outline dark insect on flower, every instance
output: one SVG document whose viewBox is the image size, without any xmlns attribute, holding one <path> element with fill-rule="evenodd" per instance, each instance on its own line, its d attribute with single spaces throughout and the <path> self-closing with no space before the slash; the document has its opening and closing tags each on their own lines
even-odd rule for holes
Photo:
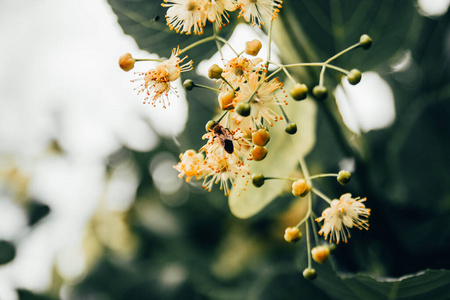
<svg viewBox="0 0 450 300">
<path fill-rule="evenodd" d="M 159 14 L 158 16 L 157 14 L 152 20 L 153 22 L 157 22 L 160 18 Z"/>
<path fill-rule="evenodd" d="M 218 123 L 216 123 L 209 129 L 214 133 L 214 137 L 218 139 L 225 150 L 227 153 L 232 154 L 234 150 L 233 141 L 233 136 L 229 129 L 224 127 Z"/>
</svg>

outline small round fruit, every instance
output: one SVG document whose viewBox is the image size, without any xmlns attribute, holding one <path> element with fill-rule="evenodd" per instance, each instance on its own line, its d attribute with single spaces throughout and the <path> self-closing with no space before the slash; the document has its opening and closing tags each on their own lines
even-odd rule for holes
<svg viewBox="0 0 450 300">
<path fill-rule="evenodd" d="M 185 80 L 183 84 L 184 88 L 188 91 L 191 91 L 194 87 L 195 85 L 193 81 L 194 80 L 188 79 L 186 80 Z"/>
<path fill-rule="evenodd" d="M 306 99 L 308 90 L 308 87 L 304 84 L 296 83 L 292 88 L 290 91 L 290 94 L 293 99 L 297 101 L 303 100 Z"/>
<path fill-rule="evenodd" d="M 360 44 L 362 48 L 366 50 L 370 48 L 372 44 L 372 40 L 369 35 L 365 34 L 360 37 Z"/>
<path fill-rule="evenodd" d="M 244 102 L 240 102 L 236 105 L 235 110 L 240 116 L 246 117 L 250 115 L 251 109 L 250 105 L 248 103 Z"/>
<path fill-rule="evenodd" d="M 251 151 L 251 155 L 252 155 L 254 161 L 260 161 L 264 159 L 267 155 L 268 151 L 266 147 L 259 146 L 255 146 Z"/>
<path fill-rule="evenodd" d="M 303 276 L 304 278 L 309 280 L 313 280 L 317 278 L 317 273 L 315 269 L 311 268 L 306 268 L 303 272 Z"/>
<path fill-rule="evenodd" d="M 254 145 L 261 146 L 265 146 L 270 140 L 270 135 L 268 131 L 264 128 L 262 128 L 257 131 L 253 133 L 252 134 L 252 142 Z"/>
<path fill-rule="evenodd" d="M 350 84 L 354 85 L 358 84 L 361 80 L 362 75 L 360 71 L 356 69 L 352 69 L 347 76 L 347 78 Z"/>
<path fill-rule="evenodd" d="M 285 129 L 284 127 L 285 132 L 291 135 L 295 134 L 297 131 L 297 127 L 296 123 L 288 123 L 287 125 L 286 123 Z"/>
<path fill-rule="evenodd" d="M 338 173 L 337 181 L 342 185 L 345 185 L 350 182 L 351 177 L 351 173 L 343 170 Z"/>
<path fill-rule="evenodd" d="M 325 100 L 323 99 L 327 98 L 328 92 L 326 87 L 324 86 L 319 86 L 319 85 L 314 87 L 312 93 L 314 97 L 318 100 Z"/>
<path fill-rule="evenodd" d="M 254 173 L 256 174 L 253 174 L 251 178 L 252 178 L 252 182 L 254 186 L 259 188 L 260 187 L 264 184 L 265 179 L 263 175 L 259 173 Z"/>
</svg>

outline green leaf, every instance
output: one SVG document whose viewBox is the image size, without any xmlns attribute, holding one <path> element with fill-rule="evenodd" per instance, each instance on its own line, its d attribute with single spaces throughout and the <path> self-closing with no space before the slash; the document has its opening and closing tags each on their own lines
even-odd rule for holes
<svg viewBox="0 0 450 300">
<path fill-rule="evenodd" d="M 321 265 L 316 268 L 319 275 L 314 284 L 325 291 L 331 297 L 335 299 L 358 300 L 372 300 L 387 299 L 391 300 L 400 299 L 416 300 L 423 299 L 444 300 L 450 298 L 450 271 L 446 270 L 428 270 L 398 278 L 375 278 L 371 276 L 361 274 L 349 276 L 339 275 L 332 271 L 329 265 Z"/>
<path fill-rule="evenodd" d="M 125 33 L 132 36 L 136 41 L 139 47 L 151 53 L 156 53 L 162 57 L 166 57 L 170 56 L 171 50 L 179 45 L 182 50 L 194 42 L 213 35 L 213 29 L 211 25 L 207 24 L 203 34 L 199 36 L 193 35 L 179 34 L 169 28 L 166 24 L 165 16 L 167 9 L 161 6 L 162 0 L 135 1 L 123 0 L 107 0 L 118 18 L 118 21 Z M 207 44 L 207 47 L 197 47 L 189 50 L 188 54 L 197 62 L 210 57 L 217 51 L 213 41 Z M 234 28 L 235 22 L 224 27 L 220 32 L 221 36 L 228 39 Z M 234 17 L 230 20 L 237 20 Z"/>
<path fill-rule="evenodd" d="M 357 68 L 361 70 L 368 70 L 385 63 L 398 52 L 405 48 L 406 44 L 415 38 L 421 19 L 417 13 L 414 2 L 406 0 L 393 1 L 389 0 L 343 0 L 319 1 L 300 0 L 296 1 L 285 1 L 279 17 L 280 21 L 277 25 L 283 28 L 278 33 L 291 37 L 293 48 L 288 48 L 292 52 L 296 52 L 302 61 L 323 61 L 350 46 L 359 42 L 361 34 L 368 34 L 373 39 L 373 47 L 367 51 L 359 49 L 343 55 L 337 60 L 344 63 L 343 67 L 348 69 Z M 280 38 L 277 33 L 274 38 Z"/>
<path fill-rule="evenodd" d="M 298 167 L 299 157 L 303 157 L 310 152 L 315 142 L 315 134 L 316 104 L 310 100 L 305 100 L 300 103 L 291 102 L 285 109 L 291 121 L 297 124 L 298 131 L 295 135 L 290 135 L 284 132 L 283 127 L 287 124 L 283 121 L 275 122 L 274 126 L 269 130 L 277 134 L 271 134 L 271 139 L 267 146 L 268 148 L 268 154 L 266 158 L 259 162 L 253 162 L 251 165 L 251 173 L 260 173 L 267 177 L 287 177 Z M 248 218 L 256 214 L 275 199 L 279 195 L 283 192 L 285 185 L 285 181 L 275 180 L 268 180 L 262 187 L 258 188 L 254 187 L 251 183 L 244 185 L 249 178 L 238 180 L 229 197 L 229 204 L 231 212 L 237 217 L 242 218 Z"/>
<path fill-rule="evenodd" d="M 15 258 L 16 254 L 16 249 L 15 245 L 8 241 L 2 240 L 0 240 L 0 265 L 6 264 L 10 262 Z"/>
</svg>

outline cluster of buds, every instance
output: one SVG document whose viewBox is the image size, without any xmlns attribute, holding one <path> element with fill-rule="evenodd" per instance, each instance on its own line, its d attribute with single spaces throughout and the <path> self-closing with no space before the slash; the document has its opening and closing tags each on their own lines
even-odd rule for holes
<svg viewBox="0 0 450 300">
<path fill-rule="evenodd" d="M 259 40 L 248 41 L 244 50 L 239 52 L 234 49 L 217 33 L 229 20 L 229 12 L 239 10 L 238 16 L 255 26 L 261 27 L 267 21 L 275 21 L 283 0 L 165 0 L 161 5 L 167 8 L 166 21 L 169 28 L 179 33 L 192 34 L 202 34 L 207 23 L 213 23 L 215 35 L 196 42 L 182 50 L 175 48 L 168 60 L 150 59 L 135 59 L 128 52 L 119 58 L 119 65 L 125 72 L 133 69 L 136 62 L 153 60 L 159 63 L 156 67 L 141 73 L 131 82 L 144 81 L 136 89 L 139 94 L 145 94 L 144 103 L 162 103 L 163 108 L 169 105 L 169 93 L 176 94 L 173 82 L 179 78 L 182 72 L 193 70 L 193 61 L 184 61 L 188 58 L 183 53 L 206 42 L 214 41 L 228 44 L 236 55 L 227 59 L 222 56 L 222 65 L 214 64 L 208 69 L 208 77 L 213 80 L 216 87 L 199 85 L 190 79 L 185 80 L 183 85 L 188 92 L 197 87 L 217 91 L 217 104 L 222 113 L 218 119 L 209 121 L 205 126 L 206 132 L 201 138 L 207 142 L 197 151 L 192 149 L 180 154 L 180 162 L 173 167 L 179 172 L 179 178 L 203 180 L 202 186 L 210 192 L 214 184 L 218 184 L 227 196 L 238 178 L 246 180 L 250 174 L 250 165 L 265 159 L 269 153 L 270 129 L 278 120 L 285 120 L 284 132 L 291 135 L 298 133 L 297 124 L 290 121 L 283 107 L 288 104 L 288 95 L 297 102 L 307 99 L 309 95 L 309 89 L 307 85 L 296 80 L 289 72 L 288 68 L 307 67 L 321 67 L 319 83 L 311 89 L 312 96 L 317 100 L 325 100 L 328 96 L 328 91 L 324 83 L 324 74 L 326 69 L 333 69 L 345 74 L 350 84 L 359 84 L 363 75 L 356 68 L 349 71 L 330 64 L 334 59 L 355 48 L 369 49 L 373 40 L 368 36 L 362 35 L 358 43 L 342 51 L 323 62 L 282 65 L 270 60 L 270 48 L 266 60 L 257 57 L 263 45 Z M 330 242 L 348 241 L 350 228 L 368 229 L 368 218 L 370 211 L 363 203 L 366 199 L 354 198 L 348 193 L 333 201 L 314 187 L 311 180 L 322 177 L 334 176 L 340 184 L 344 185 L 350 182 L 350 172 L 342 171 L 337 174 L 322 174 L 310 176 L 305 162 L 302 158 L 300 162 L 304 178 L 287 178 L 292 181 L 292 195 L 308 201 L 308 210 L 304 219 L 295 226 L 286 228 L 284 237 L 287 242 L 294 243 L 302 238 L 301 230 L 305 224 L 308 249 L 308 267 L 303 271 L 303 276 L 308 279 L 314 279 L 318 276 L 311 264 L 311 259 L 320 264 L 325 263 L 334 245 L 319 245 L 317 234 L 323 235 Z M 312 210 L 313 195 L 326 201 L 329 205 L 315 221 L 324 223 L 319 231 L 315 230 L 314 214 Z M 286 178 L 265 177 L 261 174 L 254 174 L 250 177 L 254 186 L 262 188 L 267 180 Z M 284 85 L 276 75 L 281 70 L 292 83 L 288 94 L 283 89 Z M 309 224 L 311 223 L 317 244 L 311 249 Z M 279 67 L 276 71 L 269 72 L 270 63 Z M 273 26 L 269 26 L 269 37 Z"/>
<path fill-rule="evenodd" d="M 271 180 L 275 179 L 284 180 L 293 180 L 292 191 L 293 196 L 307 199 L 308 203 L 308 210 L 305 217 L 294 227 L 288 227 L 285 229 L 284 238 L 288 243 L 296 243 L 302 238 L 301 227 L 306 224 L 306 231 L 308 250 L 309 264 L 303 273 L 304 277 L 311 280 L 316 278 L 317 274 L 311 265 L 311 256 L 314 261 L 321 264 L 325 263 L 335 245 L 330 243 L 334 241 L 337 245 L 341 241 L 347 242 L 350 235 L 349 229 L 355 227 L 359 229 L 363 229 L 368 230 L 369 226 L 367 218 L 370 216 L 370 209 L 366 208 L 364 203 L 367 199 L 354 198 L 348 193 L 341 195 L 339 199 L 332 200 L 314 187 L 312 183 L 314 179 L 326 177 L 335 177 L 340 184 L 344 185 L 350 182 L 351 174 L 343 170 L 336 174 L 320 174 L 301 179 L 266 177 L 262 174 L 256 173 L 252 175 L 252 182 L 255 187 L 259 188 L 263 186 L 266 180 Z M 313 219 L 311 192 L 328 203 L 329 207 L 324 210 L 319 218 Z M 318 244 L 311 249 L 309 223 L 311 223 L 317 244 L 318 239 L 317 235 L 323 235 L 326 241 L 329 237 L 329 245 Z M 321 228 L 317 233 L 314 221 L 319 222 L 324 222 Z M 305 174 L 308 174 L 305 163 L 302 159 L 301 164 Z"/>
</svg>

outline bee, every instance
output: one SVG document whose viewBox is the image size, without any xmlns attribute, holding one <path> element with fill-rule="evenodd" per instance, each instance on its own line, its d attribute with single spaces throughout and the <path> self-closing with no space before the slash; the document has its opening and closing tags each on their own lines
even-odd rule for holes
<svg viewBox="0 0 450 300">
<path fill-rule="evenodd" d="M 218 139 L 221 145 L 227 153 L 232 154 L 234 151 L 233 140 L 233 136 L 229 129 L 224 127 L 218 123 L 213 124 L 210 129 L 214 134 L 214 138 Z"/>
</svg>

